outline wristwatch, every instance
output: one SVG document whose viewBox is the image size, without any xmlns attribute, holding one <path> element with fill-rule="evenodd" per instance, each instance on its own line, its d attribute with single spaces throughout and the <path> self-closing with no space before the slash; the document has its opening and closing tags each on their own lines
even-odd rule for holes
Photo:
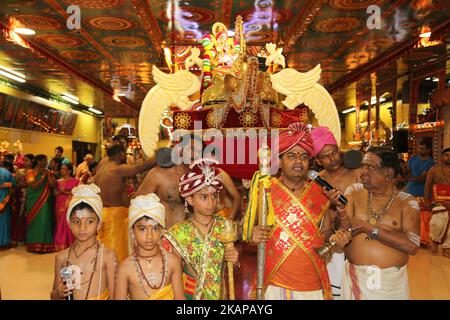
<svg viewBox="0 0 450 320">
<path fill-rule="evenodd" d="M 375 240 L 378 239 L 379 231 L 379 229 L 378 228 L 374 228 L 372 232 L 368 235 L 371 240 Z"/>
</svg>

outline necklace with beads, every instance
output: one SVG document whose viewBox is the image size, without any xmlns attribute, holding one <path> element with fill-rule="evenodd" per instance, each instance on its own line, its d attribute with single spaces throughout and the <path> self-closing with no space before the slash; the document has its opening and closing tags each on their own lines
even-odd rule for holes
<svg viewBox="0 0 450 320">
<path fill-rule="evenodd" d="M 71 247 L 69 251 L 71 250 L 75 253 L 74 254 L 77 259 L 84 253 L 88 250 L 96 245 L 97 245 L 98 242 L 97 241 L 93 243 L 94 244 L 85 249 L 79 254 L 76 253 L 76 243 L 74 243 Z"/>
<path fill-rule="evenodd" d="M 368 221 L 371 225 L 375 225 L 381 217 L 385 215 L 392 204 L 398 192 L 394 189 L 389 199 L 380 211 L 374 212 L 372 206 L 372 192 L 369 192 L 368 199 L 367 203 L 368 213 L 370 217 Z"/>
<path fill-rule="evenodd" d="M 88 248 L 89 249 L 93 247 L 95 245 L 97 245 L 96 253 L 94 257 L 89 264 L 93 264 L 93 267 L 89 278 L 83 282 L 80 283 L 80 290 L 82 290 L 81 288 L 88 284 L 88 286 L 84 300 L 87 300 L 90 290 L 94 274 L 97 267 L 98 257 L 99 253 L 100 245 L 98 241 L 96 241 L 93 245 Z M 85 252 L 88 250 L 83 250 L 83 252 L 79 255 L 77 256 L 75 252 L 74 247 L 74 243 L 70 248 L 68 253 L 67 264 L 68 265 L 73 265 L 70 261 L 70 254 L 73 248 L 73 250 L 75 255 L 77 259 Z M 83 274 L 83 272 L 80 273 Z"/>
<path fill-rule="evenodd" d="M 160 254 L 163 264 L 163 268 L 161 272 L 162 275 L 161 280 L 159 286 L 155 286 L 151 285 L 144 273 L 141 265 L 139 261 L 138 255 L 134 252 L 132 256 L 132 260 L 133 260 L 138 277 L 140 285 L 141 288 L 146 296 L 149 297 L 151 296 L 148 292 L 144 284 L 144 281 L 147 285 L 147 286 L 154 290 L 158 290 L 162 287 L 166 280 L 167 272 L 167 255 L 162 253 L 162 249 L 160 249 L 159 256 Z"/>
</svg>

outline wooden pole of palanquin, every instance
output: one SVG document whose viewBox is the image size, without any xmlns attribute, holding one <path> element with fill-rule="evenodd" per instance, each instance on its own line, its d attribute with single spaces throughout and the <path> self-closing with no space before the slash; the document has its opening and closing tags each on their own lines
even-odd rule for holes
<svg viewBox="0 0 450 320">
<path fill-rule="evenodd" d="M 265 261 L 265 257 L 266 243 L 259 243 L 257 249 L 257 300 L 264 300 L 263 291 L 264 281 Z M 260 181 L 259 184 L 258 218 L 258 222 L 260 226 L 267 226 L 267 213 L 268 207 L 266 195 L 266 191 L 264 186 L 264 182 Z M 270 150 L 265 143 L 258 151 L 259 164 L 260 170 L 260 174 L 263 176 L 268 176 L 270 173 Z"/>
</svg>

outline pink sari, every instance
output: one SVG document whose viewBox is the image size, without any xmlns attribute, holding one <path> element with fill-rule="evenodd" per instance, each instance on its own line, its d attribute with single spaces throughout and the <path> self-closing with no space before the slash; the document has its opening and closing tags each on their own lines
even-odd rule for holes
<svg viewBox="0 0 450 320">
<path fill-rule="evenodd" d="M 70 229 L 66 221 L 66 212 L 70 202 L 72 195 L 61 194 L 57 196 L 56 195 L 55 204 L 56 230 L 54 240 L 56 250 L 59 251 L 64 249 L 68 247 L 74 242 L 74 238 Z M 67 180 L 59 179 L 57 182 L 57 190 L 60 191 L 67 190 L 65 191 L 70 191 L 79 184 L 79 180 L 75 178 L 71 178 Z"/>
</svg>

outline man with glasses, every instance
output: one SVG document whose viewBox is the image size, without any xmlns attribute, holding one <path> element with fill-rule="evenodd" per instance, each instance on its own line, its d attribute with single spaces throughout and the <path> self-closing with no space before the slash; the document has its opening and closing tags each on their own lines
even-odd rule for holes
<svg viewBox="0 0 450 320">
<path fill-rule="evenodd" d="M 343 155 L 333 134 L 327 127 L 317 127 L 311 131 L 314 147 L 314 155 L 316 163 L 324 169 L 320 172 L 320 176 L 343 194 L 347 188 L 355 183 L 359 182 L 359 169 L 348 169 L 343 166 Z M 335 246 L 330 260 L 327 264 L 334 299 L 339 299 L 341 288 L 342 276 L 344 268 L 345 256 L 343 250 Z M 329 209 L 331 222 L 334 222 L 336 218 L 336 207 L 332 204 Z"/>
<path fill-rule="evenodd" d="M 419 232 L 420 228 L 419 206 L 417 200 L 410 195 L 397 189 L 395 183 L 395 177 L 400 173 L 400 165 L 397 155 L 390 149 L 378 147 L 373 147 L 368 150 L 363 159 L 361 169 L 361 183 L 354 184 L 345 193 L 349 203 L 345 206 L 336 201 L 338 197 L 338 191 L 330 191 L 329 195 L 337 207 L 337 221 L 338 227 L 346 229 L 352 228 L 353 236 L 352 241 L 346 246 L 345 251 L 347 259 L 343 277 L 341 294 L 343 299 L 409 299 L 409 291 L 407 271 L 408 256 L 416 253 L 420 244 Z"/>
</svg>

